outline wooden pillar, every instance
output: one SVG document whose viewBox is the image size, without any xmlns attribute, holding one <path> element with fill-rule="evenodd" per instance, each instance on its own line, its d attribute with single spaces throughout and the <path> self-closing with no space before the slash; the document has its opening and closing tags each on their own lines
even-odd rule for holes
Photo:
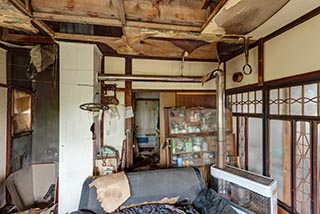
<svg viewBox="0 0 320 214">
<path fill-rule="evenodd" d="M 126 166 L 130 168 L 133 164 L 133 130 L 134 132 L 133 118 L 128 118 L 126 119 L 125 120 L 125 131 L 128 138 L 127 140 L 126 155 Z M 125 105 L 126 107 L 131 106 L 133 106 L 133 101 L 132 82 L 130 81 L 125 81 Z M 132 73 L 132 58 L 126 57 L 125 60 L 125 74 L 127 75 L 131 75 Z"/>
<path fill-rule="evenodd" d="M 264 83 L 264 39 L 262 38 L 258 40 L 258 85 L 263 85 Z"/>
<path fill-rule="evenodd" d="M 160 166 L 161 168 L 165 168 L 171 164 L 167 162 L 167 158 L 169 161 L 169 156 L 167 155 L 167 151 L 165 145 L 166 136 L 167 132 L 166 129 L 168 129 L 167 118 L 167 116 L 165 114 L 165 107 L 172 107 L 176 106 L 176 93 L 174 92 L 161 92 L 160 95 L 160 143 Z M 168 153 L 170 152 L 169 150 Z"/>
</svg>

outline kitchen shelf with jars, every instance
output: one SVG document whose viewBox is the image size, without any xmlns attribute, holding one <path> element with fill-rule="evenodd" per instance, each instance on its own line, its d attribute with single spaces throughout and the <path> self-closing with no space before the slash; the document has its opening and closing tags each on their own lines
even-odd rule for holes
<svg viewBox="0 0 320 214">
<path fill-rule="evenodd" d="M 216 109 L 200 107 L 193 107 L 189 108 L 185 107 L 180 107 L 176 108 L 166 108 L 167 116 L 167 131 L 166 137 L 170 145 L 170 150 L 171 162 L 173 167 L 202 166 L 214 164 L 217 150 L 216 135 L 217 137 L 217 126 L 216 121 L 217 113 Z"/>
</svg>

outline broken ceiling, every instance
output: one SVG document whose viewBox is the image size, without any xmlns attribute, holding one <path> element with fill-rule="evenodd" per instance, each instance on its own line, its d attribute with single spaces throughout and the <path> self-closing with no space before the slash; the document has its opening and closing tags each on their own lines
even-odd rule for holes
<svg viewBox="0 0 320 214">
<path fill-rule="evenodd" d="M 47 0 L 1 0 L 0 5 L 0 37 L 2 41 L 19 44 L 27 44 L 50 43 L 60 40 L 67 41 L 96 43 L 106 55 L 117 54 L 156 57 L 182 58 L 183 51 L 188 51 L 188 59 L 209 60 L 218 60 L 218 55 L 223 58 L 242 48 L 242 41 L 236 37 L 246 34 L 259 26 L 290 0 L 270 0 L 266 1 L 248 0 L 94 0 L 90 1 L 84 0 L 61 0 L 57 1 Z M 229 47 L 229 50 L 217 50 L 217 42 L 226 44 L 218 47 Z"/>
</svg>

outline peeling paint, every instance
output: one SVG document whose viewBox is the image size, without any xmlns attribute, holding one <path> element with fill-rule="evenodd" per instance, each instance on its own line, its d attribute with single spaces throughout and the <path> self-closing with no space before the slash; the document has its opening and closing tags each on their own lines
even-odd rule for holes
<svg viewBox="0 0 320 214">
<path fill-rule="evenodd" d="M 230 0 L 228 1 L 227 1 L 224 7 L 225 10 L 227 10 L 235 6 L 243 0 Z"/>
<path fill-rule="evenodd" d="M 225 34 L 225 32 L 224 28 L 218 26 L 214 20 L 211 20 L 204 30 L 200 33 L 203 34 L 208 34 L 223 35 Z"/>
</svg>

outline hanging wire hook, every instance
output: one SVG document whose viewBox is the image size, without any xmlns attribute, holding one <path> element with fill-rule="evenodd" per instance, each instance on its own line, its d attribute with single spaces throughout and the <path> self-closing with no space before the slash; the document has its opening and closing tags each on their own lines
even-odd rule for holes
<svg viewBox="0 0 320 214">
<path fill-rule="evenodd" d="M 183 51 L 182 55 L 182 59 L 180 69 L 180 76 L 183 76 L 184 68 L 185 56 L 186 58 L 189 54 L 187 51 Z"/>
<path fill-rule="evenodd" d="M 245 75 L 250 75 L 252 72 L 252 67 L 249 63 L 249 54 L 250 38 L 252 37 L 246 37 L 248 38 L 243 37 L 244 41 L 244 48 L 245 60 L 245 64 L 242 69 L 242 70 Z"/>
</svg>

